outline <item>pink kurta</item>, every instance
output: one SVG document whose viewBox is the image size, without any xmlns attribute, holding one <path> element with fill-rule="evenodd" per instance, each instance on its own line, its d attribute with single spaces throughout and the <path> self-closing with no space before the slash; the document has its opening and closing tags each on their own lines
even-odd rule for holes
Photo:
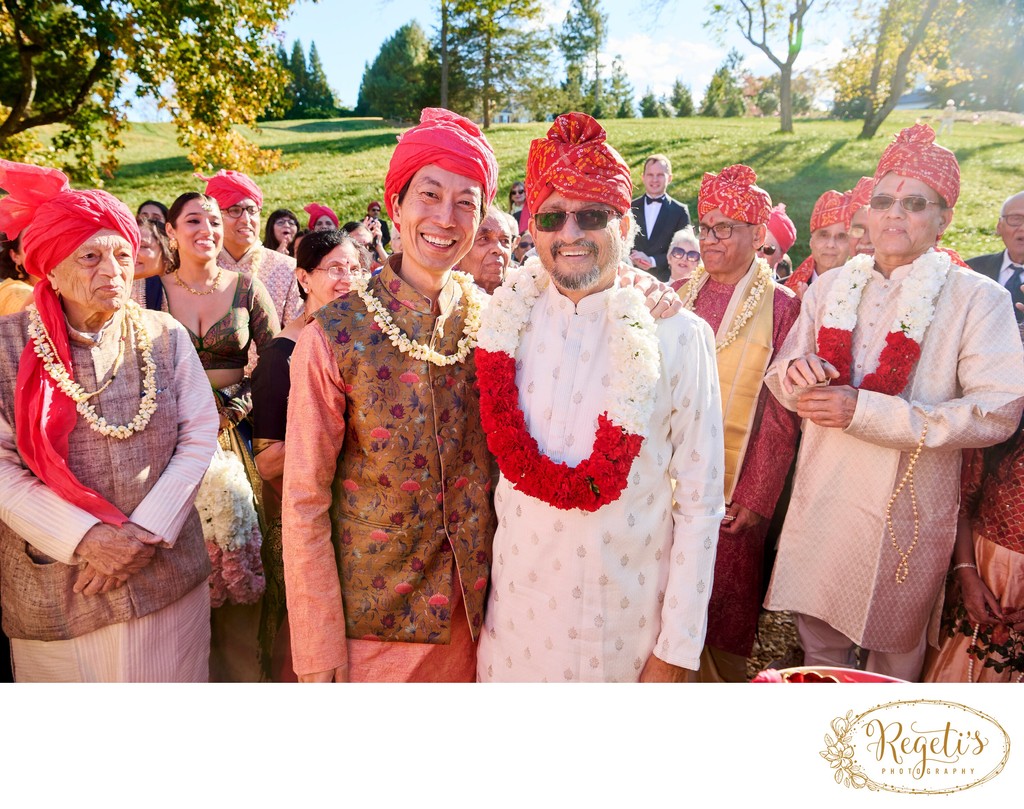
<svg viewBox="0 0 1024 809">
<path fill-rule="evenodd" d="M 1008 437 L 1017 426 L 1024 403 L 1024 355 L 1008 293 L 996 283 L 972 271 L 952 266 L 936 303 L 934 318 L 924 337 L 921 356 L 901 396 L 860 390 L 853 420 L 845 430 L 806 423 L 798 457 L 792 497 L 765 606 L 773 610 L 790 610 L 820 618 L 862 647 L 880 652 L 905 653 L 917 648 L 927 629 L 930 641 L 937 639 L 938 606 L 955 536 L 962 448 L 992 445 Z M 899 290 L 911 267 L 897 268 L 888 279 L 875 271 L 863 293 L 853 334 L 853 383 L 873 371 L 896 312 Z M 928 432 L 914 475 L 920 523 L 920 538 L 909 558 L 909 574 L 904 584 L 895 583 L 898 555 L 886 528 L 885 507 L 921 437 L 927 415 Z M 796 408 L 796 398 L 783 392 L 780 380 L 791 360 L 814 351 L 829 289 L 843 274 L 835 270 L 820 276 L 804 297 L 801 314 L 765 380 L 774 395 L 789 409 Z M 904 491 L 891 509 L 898 543 L 904 551 L 912 545 L 914 525 L 909 493 Z"/>
<path fill-rule="evenodd" d="M 795 451 L 801 420 L 781 405 L 766 388 L 762 387 L 753 424 L 753 430 L 731 500 L 765 518 L 758 526 L 735 534 L 719 531 L 714 583 L 709 606 L 707 645 L 742 656 L 750 655 L 759 614 L 765 537 Z M 730 301 L 735 286 L 721 284 L 709 278 L 696 299 L 694 309 L 717 333 Z M 777 286 L 774 291 L 772 344 L 774 353 L 781 348 L 800 311 L 800 301 Z"/>
<path fill-rule="evenodd" d="M 245 253 L 240 260 L 235 261 L 224 248 L 220 253 L 217 260 L 218 266 L 238 272 L 252 272 L 253 264 L 257 265 L 256 277 L 263 283 L 269 292 L 282 327 L 303 312 L 303 302 L 298 293 L 297 280 L 295 276 L 296 263 L 294 258 L 256 244 Z"/>
</svg>

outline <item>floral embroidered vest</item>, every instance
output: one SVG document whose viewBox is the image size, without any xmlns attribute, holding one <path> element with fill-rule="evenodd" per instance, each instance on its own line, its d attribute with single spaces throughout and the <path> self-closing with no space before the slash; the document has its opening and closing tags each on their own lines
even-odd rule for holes
<svg viewBox="0 0 1024 809">
<path fill-rule="evenodd" d="M 348 637 L 400 642 L 449 643 L 452 621 L 468 619 L 475 639 L 482 623 L 495 519 L 492 503 L 493 464 L 480 423 L 475 366 L 472 355 L 465 362 L 442 368 L 399 352 L 383 334 L 359 297 L 353 292 L 322 308 L 315 316 L 328 337 L 346 385 L 346 434 L 333 486 L 332 533 L 340 574 Z M 441 314 L 435 318 L 428 301 L 387 266 L 369 283 L 369 291 L 384 303 L 402 333 L 446 355 L 455 353 L 465 323 L 465 304 L 459 285 L 452 279 L 439 296 Z M 452 616 L 453 587 L 462 587 L 466 616 Z M 400 267 L 400 256 L 390 263 Z"/>
<path fill-rule="evenodd" d="M 158 549 L 152 560 L 117 590 L 90 596 L 73 593 L 73 585 L 81 566 L 66 565 L 40 552 L 0 521 L 0 597 L 3 605 L 3 630 L 12 638 L 49 641 L 74 638 L 97 629 L 153 613 L 189 593 L 209 576 L 210 566 L 198 513 L 192 508 L 172 549 Z M 76 477 L 130 516 L 158 480 L 174 453 L 178 434 L 178 413 L 174 382 L 175 350 L 169 315 L 143 310 L 144 322 L 152 340 L 157 386 L 157 409 L 146 429 L 124 440 L 105 437 L 92 430 L 80 417 L 69 437 L 69 467 Z M 25 313 L 0 320 L 0 411 L 15 429 L 14 392 L 19 358 L 28 339 Z M 109 323 L 99 343 L 91 344 L 71 339 L 71 356 L 76 380 L 88 390 L 96 389 L 117 356 L 120 328 L 118 322 Z M 113 423 L 124 424 L 137 412 L 142 379 L 136 352 L 129 355 L 113 383 L 94 399 L 100 414 Z"/>
</svg>

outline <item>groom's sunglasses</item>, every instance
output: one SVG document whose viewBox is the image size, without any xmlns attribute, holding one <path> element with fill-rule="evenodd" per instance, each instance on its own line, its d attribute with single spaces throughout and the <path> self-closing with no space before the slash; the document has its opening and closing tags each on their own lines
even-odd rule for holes
<svg viewBox="0 0 1024 809">
<path fill-rule="evenodd" d="M 557 232 L 563 228 L 570 214 L 574 217 L 580 230 L 589 231 L 602 230 L 607 226 L 610 218 L 619 216 L 613 212 L 602 209 L 586 209 L 573 212 L 559 211 L 554 211 L 538 213 L 533 216 L 537 229 L 543 232 Z"/>
</svg>

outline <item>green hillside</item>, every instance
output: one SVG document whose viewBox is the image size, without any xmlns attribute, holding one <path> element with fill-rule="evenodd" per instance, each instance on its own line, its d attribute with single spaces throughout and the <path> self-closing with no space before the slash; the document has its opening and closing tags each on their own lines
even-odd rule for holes
<svg viewBox="0 0 1024 809">
<path fill-rule="evenodd" d="M 938 112 L 892 114 L 885 124 L 885 134 L 867 142 L 856 140 L 859 123 L 817 120 L 797 121 L 794 135 L 781 135 L 772 119 L 634 119 L 605 121 L 610 141 L 634 168 L 633 179 L 639 188 L 644 157 L 662 151 L 672 158 L 675 179 L 670 192 L 694 208 L 701 175 L 739 161 L 754 167 L 775 202 L 786 202 L 800 234 L 792 254 L 798 262 L 806 255 L 807 225 L 814 201 L 825 189 L 850 189 L 862 174 L 870 174 L 891 134 L 917 119 L 928 120 Z M 373 118 L 270 122 L 253 138 L 263 146 L 280 148 L 295 167 L 258 178 L 265 195 L 265 210 L 286 206 L 299 213 L 304 205 L 313 201 L 329 204 L 343 220 L 362 216 L 370 198 L 381 199 L 388 159 L 398 131 Z M 952 227 L 943 242 L 968 257 L 1002 247 L 993 230 L 999 207 L 1004 198 L 1024 187 L 1024 127 L 989 120 L 974 126 L 962 120 L 943 144 L 955 150 L 962 169 L 962 192 Z M 106 186 L 133 207 L 146 198 L 155 198 L 169 204 L 179 192 L 200 188 L 169 124 L 135 124 L 128 133 L 120 170 Z M 547 124 L 495 125 L 488 133 L 501 167 L 499 202 L 506 200 L 510 183 L 523 177 L 529 141 L 544 134 Z"/>
</svg>

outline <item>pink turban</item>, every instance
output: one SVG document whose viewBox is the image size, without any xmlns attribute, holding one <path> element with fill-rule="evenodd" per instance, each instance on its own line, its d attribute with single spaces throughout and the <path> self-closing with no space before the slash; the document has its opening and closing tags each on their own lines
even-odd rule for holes
<svg viewBox="0 0 1024 809">
<path fill-rule="evenodd" d="M 858 181 L 855 187 L 849 194 L 849 199 L 844 219 L 844 224 L 848 230 L 851 226 L 854 215 L 863 207 L 869 203 L 873 190 L 875 181 L 873 177 L 862 176 Z"/>
<path fill-rule="evenodd" d="M 784 255 L 796 243 L 797 233 L 795 225 L 786 212 L 786 205 L 781 203 L 772 208 L 767 224 L 767 228 L 772 234 Z"/>
<path fill-rule="evenodd" d="M 196 173 L 195 176 L 207 182 L 205 193 L 217 200 L 218 204 L 222 210 L 237 204 L 247 198 L 252 199 L 260 209 L 263 205 L 263 194 L 258 185 L 244 173 L 221 169 L 211 179 Z"/>
<path fill-rule="evenodd" d="M 552 192 L 556 191 L 569 198 L 601 201 L 621 213 L 625 213 L 631 207 L 632 185 L 629 167 L 617 151 L 606 143 L 606 132 L 591 116 L 577 112 L 560 115 L 549 129 L 546 138 L 533 140 L 529 148 L 525 184 L 529 211 L 535 211 Z"/>
<path fill-rule="evenodd" d="M 717 208 L 727 217 L 752 224 L 767 224 L 771 215 L 772 202 L 768 193 L 756 185 L 757 176 L 753 169 L 742 164 L 735 164 L 724 169 L 717 175 L 708 172 L 703 175 L 698 197 L 698 218 L 703 218 L 708 212 Z"/>
<path fill-rule="evenodd" d="M 330 217 L 336 228 L 339 227 L 339 220 L 336 214 L 330 207 L 316 203 L 311 203 L 304 207 L 304 211 L 310 214 L 309 222 L 307 228 L 312 230 L 317 222 L 322 216 Z"/>
<path fill-rule="evenodd" d="M 71 191 L 66 176 L 58 170 L 0 160 L 0 187 L 10 194 L 0 202 L 0 230 L 12 239 L 21 234 L 27 272 L 41 280 L 34 286 L 34 301 L 43 324 L 56 349 L 57 355 L 74 377 L 66 323 L 61 305 L 47 275 L 95 233 L 106 228 L 118 232 L 130 243 L 134 258 L 141 238 L 133 214 L 121 201 L 101 190 Z M 17 448 L 22 459 L 35 476 L 64 499 L 107 523 L 120 525 L 128 518 L 98 493 L 80 482 L 68 466 L 68 439 L 77 422 L 76 404 L 51 379 L 29 340 L 20 359 L 14 402 Z"/>
<path fill-rule="evenodd" d="M 954 207 L 960 192 L 960 172 L 957 160 L 953 152 L 934 143 L 935 131 L 925 124 L 917 124 L 899 132 L 882 155 L 874 176 L 876 185 L 887 173 L 894 173 L 922 181 L 937 192 L 949 207 Z"/>
<path fill-rule="evenodd" d="M 398 143 L 391 157 L 385 181 L 384 195 L 389 217 L 394 220 L 394 201 L 418 170 L 429 164 L 481 183 L 485 207 L 493 202 L 497 191 L 498 168 L 493 150 L 481 130 L 472 121 L 448 110 L 440 108 L 426 108 L 421 111 L 420 123 L 398 136 Z"/>
<path fill-rule="evenodd" d="M 844 221 L 849 201 L 849 194 L 830 190 L 820 196 L 814 206 L 810 220 L 810 232 L 814 232 L 821 228 L 825 228 Z"/>
</svg>

